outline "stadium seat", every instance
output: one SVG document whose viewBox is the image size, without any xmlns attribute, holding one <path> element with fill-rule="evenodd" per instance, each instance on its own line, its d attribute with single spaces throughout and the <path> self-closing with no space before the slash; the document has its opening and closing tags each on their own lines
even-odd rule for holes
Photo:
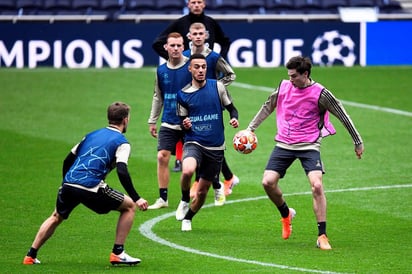
<svg viewBox="0 0 412 274">
<path fill-rule="evenodd" d="M 101 0 L 100 3 L 100 9 L 113 11 L 116 10 L 121 10 L 124 6 L 124 2 L 120 0 Z"/>
<path fill-rule="evenodd" d="M 322 8 L 323 9 L 331 13 L 338 13 L 338 8 L 341 7 L 348 7 L 349 5 L 348 1 L 346 0 L 324 0 L 321 2 Z"/>
<path fill-rule="evenodd" d="M 43 0 L 16 0 L 16 6 L 18 10 L 18 14 L 21 15 L 34 15 L 38 14 L 38 11 L 42 9 L 43 9 Z"/>
<path fill-rule="evenodd" d="M 118 16 L 124 12 L 125 6 L 123 1 L 121 0 L 101 0 L 100 3 L 100 9 L 101 11 L 105 11 L 108 16 L 108 19 L 111 20 L 116 20 Z"/>
<path fill-rule="evenodd" d="M 73 13 L 72 5 L 72 1 L 70 0 L 44 0 L 43 6 L 45 10 L 42 10 L 43 13 L 60 14 L 68 14 Z"/>
<path fill-rule="evenodd" d="M 403 11 L 403 9 L 399 1 L 391 0 L 377 0 L 377 4 L 380 10 L 380 12 L 385 13 L 402 13 Z"/>
<path fill-rule="evenodd" d="M 1 0 L 0 3 L 0 14 L 3 15 L 16 15 L 17 13 L 17 9 L 15 0 Z"/>
<path fill-rule="evenodd" d="M 100 4 L 99 0 L 72 0 L 72 6 L 73 10 L 78 12 L 81 15 L 92 15 L 95 9 L 96 11 L 100 9 Z"/>
<path fill-rule="evenodd" d="M 239 0 L 239 2 L 240 12 L 244 13 L 257 14 L 264 14 L 265 12 L 265 0 Z"/>
<path fill-rule="evenodd" d="M 296 12 L 294 2 L 293 0 L 266 0 L 266 13 L 273 14 L 280 14 L 291 13 Z"/>
<path fill-rule="evenodd" d="M 159 12 L 159 13 L 178 14 L 183 14 L 183 10 L 185 6 L 186 8 L 186 4 L 185 0 L 157 0 L 157 4 L 156 7 Z"/>
<path fill-rule="evenodd" d="M 314 13 L 312 14 L 320 13 L 324 13 L 328 11 L 323 11 L 322 7 L 321 0 L 295 0 L 295 8 L 303 12 L 304 13 Z"/>
<path fill-rule="evenodd" d="M 211 0 L 207 2 L 209 6 L 210 7 L 214 7 L 210 10 L 207 10 L 212 13 L 227 14 L 236 14 L 240 13 L 239 9 L 239 5 L 240 5 L 238 0 Z"/>
<path fill-rule="evenodd" d="M 349 6 L 354 7 L 372 7 L 376 6 L 376 1 L 374 0 L 349 0 Z"/>
<path fill-rule="evenodd" d="M 155 1 L 151 0 L 125 0 L 126 4 L 126 6 L 125 13 L 130 14 L 148 14 L 148 13 L 152 14 L 159 13 Z"/>
</svg>

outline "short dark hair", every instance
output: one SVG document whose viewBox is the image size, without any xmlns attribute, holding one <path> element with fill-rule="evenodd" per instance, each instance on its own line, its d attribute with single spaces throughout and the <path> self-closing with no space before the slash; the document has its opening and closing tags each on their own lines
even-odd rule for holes
<svg viewBox="0 0 412 274">
<path fill-rule="evenodd" d="M 128 117 L 129 115 L 130 110 L 130 106 L 122 102 L 117 101 L 108 106 L 107 112 L 107 116 L 109 124 L 120 125 L 124 118 Z"/>
<path fill-rule="evenodd" d="M 203 54 L 197 53 L 193 54 L 192 54 L 189 59 L 189 62 L 193 60 L 194 59 L 202 59 L 206 60 L 206 58 Z"/>
<path fill-rule="evenodd" d="M 286 68 L 289 69 L 296 69 L 297 72 L 301 74 L 303 74 L 306 70 L 308 73 L 308 77 L 309 77 L 311 73 L 311 69 L 312 65 L 310 58 L 306 57 L 299 56 L 295 56 L 295 57 L 290 58 L 286 65 Z"/>
</svg>

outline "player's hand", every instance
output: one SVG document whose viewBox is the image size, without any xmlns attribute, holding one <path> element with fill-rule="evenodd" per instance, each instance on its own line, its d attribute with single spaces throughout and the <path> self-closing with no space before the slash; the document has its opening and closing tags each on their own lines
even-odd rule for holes
<svg viewBox="0 0 412 274">
<path fill-rule="evenodd" d="M 364 151 L 364 147 L 363 142 L 362 144 L 356 145 L 355 146 L 355 152 L 358 159 L 361 159 L 362 155 Z"/>
<path fill-rule="evenodd" d="M 185 129 L 189 129 L 193 126 L 192 125 L 190 118 L 189 119 L 188 117 L 184 119 L 183 122 L 183 126 Z"/>
<path fill-rule="evenodd" d="M 140 210 L 145 211 L 148 209 L 148 203 L 145 199 L 141 198 L 140 199 L 136 201 L 137 206 Z"/>
<path fill-rule="evenodd" d="M 234 128 L 238 128 L 239 127 L 239 123 L 237 119 L 236 118 L 232 118 L 230 121 L 230 125 Z"/>
<path fill-rule="evenodd" d="M 157 131 L 156 124 L 149 124 L 149 131 L 151 135 L 155 138 L 157 138 Z"/>
</svg>

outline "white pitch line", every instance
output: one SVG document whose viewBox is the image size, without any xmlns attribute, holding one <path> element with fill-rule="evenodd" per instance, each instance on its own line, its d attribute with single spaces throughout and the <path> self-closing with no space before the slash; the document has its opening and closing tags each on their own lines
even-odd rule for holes
<svg viewBox="0 0 412 274">
<path fill-rule="evenodd" d="M 232 261 L 263 266 L 311 273 L 340 273 L 336 272 L 319 270 L 296 267 L 272 263 L 258 262 L 260 261 L 242 259 L 229 256 L 224 256 L 211 253 L 176 244 L 166 240 L 156 235 L 152 230 L 155 225 L 165 219 L 176 216 L 174 211 L 162 215 L 147 221 L 139 227 L 139 232 L 147 238 L 153 241 L 166 246 L 194 254 Z M 388 189 L 399 188 L 411 188 L 412 184 L 407 184 L 403 185 L 395 185 L 367 187 L 340 189 L 325 191 L 328 193 L 335 193 L 359 191 L 364 191 Z M 235 200 L 227 201 L 227 204 L 253 201 L 267 198 L 267 196 L 259 196 L 255 197 Z M 309 195 L 313 193 L 309 192 L 297 192 L 299 193 L 287 194 L 284 196 L 288 196 Z M 204 208 L 213 207 L 213 204 L 204 205 Z"/>
<path fill-rule="evenodd" d="M 412 112 L 405 111 L 401 110 L 378 106 L 359 103 L 343 100 L 339 100 L 345 105 L 353 106 L 355 107 L 374 110 L 394 114 L 410 117 L 412 117 Z M 234 82 L 230 85 L 245 89 L 257 90 L 260 91 L 269 92 L 273 92 L 275 88 L 271 88 L 262 86 L 258 86 L 242 83 Z"/>
</svg>

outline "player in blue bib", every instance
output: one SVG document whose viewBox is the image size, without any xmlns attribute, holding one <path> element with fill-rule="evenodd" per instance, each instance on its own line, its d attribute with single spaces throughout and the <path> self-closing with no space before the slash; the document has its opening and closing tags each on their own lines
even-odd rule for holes
<svg viewBox="0 0 412 274">
<path fill-rule="evenodd" d="M 63 162 L 63 182 L 58 192 L 55 209 L 50 217 L 46 219 L 40 227 L 30 248 L 22 263 L 28 265 L 41 263 L 37 258 L 37 252 L 52 235 L 57 227 L 67 218 L 80 203 L 98 214 L 105 214 L 111 211 L 119 211 L 120 213 L 118 221 L 114 246 L 110 258 L 111 264 L 121 264 L 134 265 L 140 263 L 140 259 L 129 256 L 124 250 L 124 243 L 133 223 L 136 209 L 145 210 L 149 207 L 147 201 L 139 196 L 134 187 L 128 171 L 127 164 L 131 149 L 130 145 L 124 135 L 128 127 L 130 106 L 121 102 L 115 102 L 108 107 L 107 112 L 109 126 L 92 132 L 86 135 L 81 142 L 74 146 Z M 104 181 L 109 172 L 116 167 L 119 180 L 129 196 L 111 188 Z"/>
<path fill-rule="evenodd" d="M 181 181 L 182 197 L 176 212 L 176 219 L 182 221 L 182 231 L 190 231 L 192 219 L 196 213 L 200 210 L 206 199 L 207 193 L 213 181 L 217 179 L 219 175 L 224 154 L 225 144 L 223 116 L 223 110 L 226 109 L 230 114 L 230 125 L 235 128 L 239 127 L 238 118 L 238 113 L 226 88 L 221 82 L 211 79 L 206 78 L 207 65 L 205 56 L 201 54 L 194 54 L 190 57 L 189 70 L 192 76 L 191 84 L 179 91 L 177 95 L 177 112 L 181 120 L 185 135 L 184 140 L 183 161 Z M 190 186 L 192 177 L 198 168 L 199 177 L 200 177 L 197 195 L 190 205 Z"/>
</svg>

